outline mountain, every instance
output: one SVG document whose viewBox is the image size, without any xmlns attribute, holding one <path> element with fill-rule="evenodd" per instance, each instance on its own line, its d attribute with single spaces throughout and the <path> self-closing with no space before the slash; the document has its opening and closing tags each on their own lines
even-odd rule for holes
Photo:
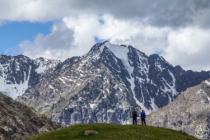
<svg viewBox="0 0 210 140">
<path fill-rule="evenodd" d="M 37 134 L 41 132 L 51 131 L 54 130 L 59 127 L 59 126 L 53 123 L 47 119 L 47 118 L 36 115 L 36 113 L 26 106 L 21 104 L 6 96 L 0 93 L 0 139 L 3 140 L 21 140 L 26 138 L 32 135 L 33 134 Z"/>
<path fill-rule="evenodd" d="M 210 72 L 201 72 L 185 71 L 179 66 L 174 67 L 170 64 L 162 57 L 155 54 L 149 56 L 131 46 L 119 45 L 114 45 L 107 42 L 98 43 L 85 55 L 81 57 L 76 57 L 70 58 L 59 64 L 52 70 L 41 75 L 40 80 L 35 86 L 29 87 L 23 95 L 18 98 L 18 101 L 35 108 L 39 112 L 45 114 L 54 121 L 59 122 L 65 125 L 81 123 L 96 123 L 94 122 L 118 123 L 125 124 L 130 123 L 130 116 L 131 110 L 135 108 L 142 109 L 149 113 L 168 104 L 176 98 L 179 94 L 179 93 L 187 88 L 195 85 L 206 79 L 210 78 Z"/>
<path fill-rule="evenodd" d="M 178 130 L 181 130 L 200 139 L 210 140 L 210 81 L 208 80 L 207 80 L 196 86 L 189 88 L 181 94 L 171 103 L 165 107 L 156 112 L 152 113 L 150 117 L 149 118 L 149 122 L 151 125 L 164 127 L 171 128 Z"/>
<path fill-rule="evenodd" d="M 39 81 L 40 75 L 50 69 L 56 66 L 59 62 L 59 61 L 52 60 L 48 60 L 43 58 L 40 58 L 33 60 L 25 56 L 21 55 L 15 56 L 11 56 L 1 55 L 0 58 L 0 92 L 1 92 L 13 98 L 14 99 L 23 94 L 28 88 L 33 86 L 37 84 Z"/>
</svg>

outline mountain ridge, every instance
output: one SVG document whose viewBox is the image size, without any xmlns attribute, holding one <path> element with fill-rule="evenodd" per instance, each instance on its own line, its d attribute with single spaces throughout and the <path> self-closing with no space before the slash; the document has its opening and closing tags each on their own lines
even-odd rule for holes
<svg viewBox="0 0 210 140">
<path fill-rule="evenodd" d="M 59 61 L 44 59 L 45 58 L 30 59 L 29 57 L 22 55 L 15 56 L 11 56 L 1 55 L 0 58 L 0 91 L 6 95 L 10 96 L 14 99 L 21 95 L 30 87 L 35 85 L 39 82 L 39 78 L 43 73 L 52 68 L 59 63 L 61 63 Z"/>
<path fill-rule="evenodd" d="M 209 72 L 200 72 L 186 71 L 173 66 L 170 64 L 163 58 L 157 55 L 148 56 L 136 49 L 130 46 L 123 46 L 110 44 L 109 42 L 104 42 L 95 44 L 88 53 L 81 57 L 76 57 L 70 58 L 65 61 L 60 63 L 51 71 L 42 75 L 39 83 L 33 87 L 29 88 L 18 100 L 36 109 L 37 111 L 45 114 L 54 121 L 63 123 L 65 125 L 81 123 L 92 123 L 97 122 L 101 123 L 105 122 L 126 124 L 130 122 L 130 114 L 131 110 L 137 107 L 144 110 L 149 113 L 168 104 L 176 98 L 181 92 L 187 88 L 200 83 L 202 81 L 210 78 Z"/>
</svg>

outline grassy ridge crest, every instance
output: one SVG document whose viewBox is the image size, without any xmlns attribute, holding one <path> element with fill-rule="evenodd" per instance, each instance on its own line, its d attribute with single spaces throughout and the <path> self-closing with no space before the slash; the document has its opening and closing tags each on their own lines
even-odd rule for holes
<svg viewBox="0 0 210 140">
<path fill-rule="evenodd" d="M 62 129 L 53 132 L 47 133 L 38 136 L 34 136 L 28 140 L 198 140 L 186 134 L 181 132 L 168 129 L 149 126 L 146 127 L 140 126 L 122 125 L 106 124 L 94 124 L 90 125 L 77 125 Z M 85 136 L 84 133 L 85 130 L 95 130 L 99 133 L 98 134 L 89 136 Z"/>
</svg>

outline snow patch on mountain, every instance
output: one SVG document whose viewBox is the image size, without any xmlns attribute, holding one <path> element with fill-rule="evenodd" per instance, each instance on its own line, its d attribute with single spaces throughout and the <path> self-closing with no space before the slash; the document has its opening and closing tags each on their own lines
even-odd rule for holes
<svg viewBox="0 0 210 140">
<path fill-rule="evenodd" d="M 0 91 L 5 94 L 9 96 L 14 99 L 15 99 L 19 96 L 23 94 L 28 88 L 28 85 L 30 76 L 26 75 L 25 71 L 24 74 L 24 81 L 20 82 L 21 83 L 16 83 L 16 80 L 15 83 L 12 83 L 8 80 L 6 80 L 6 76 L 7 76 L 4 72 L 0 77 Z M 0 69 L 3 69 L 3 67 L 4 66 L 0 65 Z M 30 66 L 29 73 L 29 74 L 30 75 L 31 69 L 31 68 Z"/>
<path fill-rule="evenodd" d="M 135 80 L 133 76 L 134 74 L 133 75 L 134 67 L 128 62 L 130 61 L 128 56 L 129 50 L 130 49 L 126 46 L 114 45 L 109 42 L 108 42 L 103 45 L 107 47 L 108 47 L 114 55 L 118 58 L 123 62 L 124 66 L 128 72 L 129 74 L 129 76 L 127 80 L 128 80 L 131 86 L 131 88 L 134 100 L 135 100 L 136 104 L 146 111 L 146 113 L 147 113 L 151 112 L 146 108 L 144 106 L 144 101 L 143 103 L 138 100 L 135 93 L 134 89 L 136 85 L 134 84 Z M 142 57 L 138 58 L 141 59 L 141 58 Z"/>
<path fill-rule="evenodd" d="M 39 82 L 40 74 L 44 73 L 48 70 L 54 68 L 58 63 L 59 65 L 59 61 L 54 60 L 50 60 L 42 58 L 39 58 L 34 60 L 22 55 L 14 56 L 7 56 L 3 55 L 1 56 L 0 57 L 0 92 L 4 93 L 6 95 L 11 97 L 15 99 L 25 93 L 26 90 L 30 87 L 34 85 Z"/>
<path fill-rule="evenodd" d="M 53 68 L 61 62 L 57 60 L 51 60 L 40 57 L 41 58 L 38 58 L 34 60 L 36 65 L 39 67 L 37 69 L 36 67 L 36 72 L 39 74 L 41 74 L 47 71 L 48 70 Z"/>
<path fill-rule="evenodd" d="M 210 81 L 209 80 L 205 80 L 205 83 L 210 86 Z"/>
</svg>

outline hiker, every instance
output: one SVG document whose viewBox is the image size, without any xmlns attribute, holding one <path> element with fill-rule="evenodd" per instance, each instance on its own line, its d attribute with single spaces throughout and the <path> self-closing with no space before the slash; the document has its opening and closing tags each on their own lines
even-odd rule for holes
<svg viewBox="0 0 210 140">
<path fill-rule="evenodd" d="M 146 127 L 146 114 L 144 110 L 142 110 L 140 115 L 141 117 L 141 121 L 142 125 L 145 125 Z"/>
<path fill-rule="evenodd" d="M 136 110 L 135 109 L 132 113 L 133 125 L 137 125 L 137 118 L 138 114 Z"/>
</svg>

